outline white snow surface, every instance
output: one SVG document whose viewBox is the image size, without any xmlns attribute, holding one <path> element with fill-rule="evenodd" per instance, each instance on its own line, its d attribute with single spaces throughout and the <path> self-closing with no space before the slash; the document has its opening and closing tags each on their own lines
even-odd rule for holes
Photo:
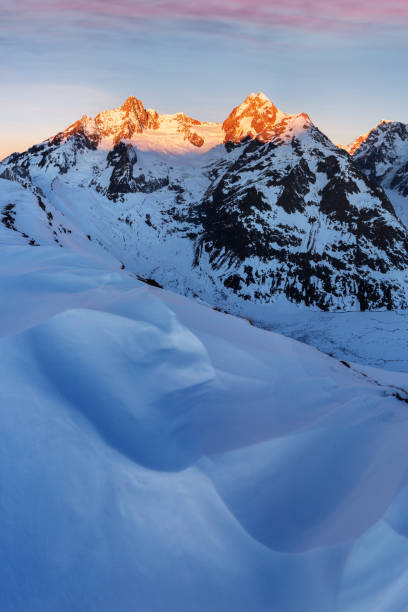
<svg viewBox="0 0 408 612">
<path fill-rule="evenodd" d="M 19 200 L 14 229 L 0 225 L 0 378 L 2 403 L 0 437 L 0 548 L 2 555 L 0 606 L 5 612 L 171 612 L 271 612 L 405 612 L 408 599 L 408 445 L 407 375 L 345 365 L 309 346 L 250 325 L 247 321 L 218 312 L 188 299 L 144 284 L 120 268 L 119 262 L 65 220 L 64 210 L 42 209 L 31 193 L 12 183 L 9 196 Z M 30 246 L 19 230 L 20 215 L 27 215 L 24 226 L 42 246 Z M 51 211 L 52 227 L 40 221 Z"/>
<path fill-rule="evenodd" d="M 269 323 L 262 325 L 267 328 L 313 346 L 335 358 L 361 365 L 368 365 L 397 372 L 408 373 L 408 314 L 405 310 L 399 311 L 382 311 L 327 313 L 317 311 L 294 309 L 290 309 L 271 309 L 269 316 Z M 254 310 L 254 321 L 260 325 L 256 318 L 256 313 Z"/>
<path fill-rule="evenodd" d="M 159 153 L 178 155 L 177 154 L 201 154 L 223 143 L 225 137 L 221 123 L 213 123 L 209 122 L 201 123 L 193 126 L 193 131 L 204 140 L 202 147 L 196 147 L 189 142 L 180 131 L 178 118 L 180 114 L 176 115 L 160 115 L 160 128 L 156 130 L 150 129 L 146 130 L 141 134 L 135 134 L 129 141 L 132 145 L 137 147 L 141 151 L 155 151 Z M 108 143 L 107 149 L 111 149 L 111 143 Z"/>
</svg>

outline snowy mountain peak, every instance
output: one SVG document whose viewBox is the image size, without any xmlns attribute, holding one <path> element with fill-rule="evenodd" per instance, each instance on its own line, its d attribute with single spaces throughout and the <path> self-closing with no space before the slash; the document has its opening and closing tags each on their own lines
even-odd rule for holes
<svg viewBox="0 0 408 612">
<path fill-rule="evenodd" d="M 383 187 L 393 204 L 399 217 L 407 224 L 408 220 L 407 206 L 408 190 L 408 125 L 397 121 L 382 120 L 377 126 L 365 135 L 361 136 L 346 148 L 353 157 L 354 162 L 365 175 L 376 181 Z"/>
<path fill-rule="evenodd" d="M 354 155 L 366 141 L 370 138 L 373 133 L 375 140 L 377 131 L 381 132 L 388 131 L 388 126 L 399 125 L 404 125 L 386 119 L 382 119 L 377 125 L 376 127 L 370 130 L 366 133 L 359 136 L 347 145 L 339 145 L 339 147 L 347 151 L 350 155 Z"/>
<path fill-rule="evenodd" d="M 134 96 L 129 96 L 125 101 L 121 107 L 121 109 L 125 112 L 131 112 L 135 113 L 140 112 L 146 112 L 142 101 Z"/>
<path fill-rule="evenodd" d="M 48 145 L 54 147 L 66 142 L 69 150 L 63 154 L 68 158 L 60 159 L 58 154 L 58 168 L 61 162 L 64 168 L 70 157 L 75 157 L 78 150 L 91 149 L 113 150 L 122 140 L 142 151 L 151 151 L 159 153 L 181 155 L 193 153 L 205 153 L 220 145 L 230 143 L 239 143 L 248 138 L 264 142 L 274 141 L 277 145 L 289 141 L 313 125 L 306 114 L 288 115 L 279 110 L 263 92 L 252 93 L 238 106 L 234 109 L 224 123 L 202 122 L 182 112 L 171 114 L 160 114 L 155 110 L 150 108 L 146 109 L 141 99 L 131 95 L 119 107 L 101 112 L 94 118 L 84 115 L 77 121 L 61 132 L 47 140 Z M 44 157 L 44 164 L 48 162 L 48 153 Z"/>
<path fill-rule="evenodd" d="M 272 102 L 263 92 L 259 91 L 257 94 L 253 92 L 246 98 L 245 102 L 252 100 L 256 100 L 261 103 L 272 103 Z"/>
<path fill-rule="evenodd" d="M 248 137 L 266 141 L 271 139 L 271 128 L 277 123 L 287 116 L 279 110 L 267 96 L 260 91 L 258 94 L 252 93 L 239 106 L 235 107 L 223 124 L 226 142 L 239 142 Z"/>
<path fill-rule="evenodd" d="M 57 147 L 62 143 L 66 141 L 71 141 L 76 143 L 76 147 L 80 149 L 86 148 L 95 149 L 99 145 L 100 137 L 99 129 L 95 119 L 84 114 L 79 120 L 75 122 L 63 131 L 52 137 L 47 140 L 46 144 L 52 148 Z"/>
<path fill-rule="evenodd" d="M 225 135 L 224 141 L 238 143 L 248 138 L 265 142 L 273 141 L 277 144 L 288 141 L 313 126 L 311 119 L 306 113 L 302 113 L 294 115 L 287 114 L 278 109 L 272 101 L 262 92 L 250 94 L 241 105 L 237 106 L 223 123 L 223 128 Z"/>
<path fill-rule="evenodd" d="M 136 134 L 141 134 L 146 129 L 158 129 L 160 125 L 159 115 L 156 111 L 150 110 L 146 110 L 141 100 L 133 96 L 129 96 L 121 107 L 110 111 L 105 111 L 97 115 L 95 119 L 97 123 L 100 133 L 103 138 L 113 138 L 114 145 L 124 139 L 130 140 Z"/>
<path fill-rule="evenodd" d="M 356 157 L 372 153 L 375 148 L 378 152 L 381 148 L 381 159 L 387 155 L 393 156 L 397 149 L 399 150 L 402 145 L 405 150 L 405 144 L 408 140 L 408 126 L 400 122 L 383 119 L 377 125 L 377 126 L 365 134 L 360 136 L 351 143 L 343 148 Z"/>
</svg>

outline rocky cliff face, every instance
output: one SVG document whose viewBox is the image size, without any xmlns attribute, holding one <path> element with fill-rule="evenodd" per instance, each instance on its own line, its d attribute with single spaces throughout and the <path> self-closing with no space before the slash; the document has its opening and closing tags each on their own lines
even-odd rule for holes
<svg viewBox="0 0 408 612">
<path fill-rule="evenodd" d="M 380 188 L 370 184 L 346 155 L 339 155 L 334 146 L 314 127 L 307 126 L 302 134 L 282 144 L 252 142 L 246 145 L 238 158 L 208 191 L 200 209 L 201 233 L 198 248 L 199 257 L 206 256 L 214 270 L 227 267 L 233 272 L 224 279 L 224 284 L 244 299 L 268 301 L 272 295 L 283 294 L 290 300 L 326 309 L 347 308 L 391 308 L 405 305 L 404 290 L 396 278 L 406 268 L 408 248 L 407 231 L 396 219 L 391 205 Z M 392 268 L 394 272 L 387 278 Z"/>
<path fill-rule="evenodd" d="M 41 188 L 51 204 L 78 223 L 86 233 L 136 273 L 181 292 L 195 295 L 234 312 L 246 312 L 248 304 L 262 306 L 280 299 L 326 310 L 401 308 L 407 307 L 408 231 L 395 216 L 394 209 L 383 190 L 371 179 L 378 176 L 380 159 L 362 161 L 356 152 L 353 159 L 324 136 L 306 114 L 286 115 L 262 94 L 252 94 L 221 124 L 202 123 L 181 113 L 163 116 L 145 108 L 138 98 L 130 98 L 118 109 L 101 113 L 94 119 L 85 117 L 58 135 L 24 153 L 11 156 L 0 167 L 1 176 Z"/>
<path fill-rule="evenodd" d="M 265 141 L 270 139 L 271 135 L 271 129 L 281 120 L 288 115 L 279 111 L 275 105 L 261 92 L 256 95 L 251 93 L 242 104 L 235 108 L 233 110 L 223 124 L 223 129 L 225 133 L 225 142 L 240 142 L 247 137 L 254 138 Z"/>
</svg>

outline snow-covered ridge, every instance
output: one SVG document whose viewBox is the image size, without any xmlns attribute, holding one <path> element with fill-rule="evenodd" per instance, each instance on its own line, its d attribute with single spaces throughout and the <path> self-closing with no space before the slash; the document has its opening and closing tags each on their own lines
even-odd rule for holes
<svg viewBox="0 0 408 612">
<path fill-rule="evenodd" d="M 367 134 L 359 138 L 347 148 L 352 155 L 355 163 L 371 180 L 375 180 L 383 187 L 393 204 L 400 218 L 407 224 L 408 220 L 408 124 L 383 120 Z"/>
<path fill-rule="evenodd" d="M 343 149 L 347 151 L 350 155 L 354 155 L 366 142 L 375 131 L 382 126 L 386 126 L 394 122 L 384 119 L 382 119 L 375 128 L 373 128 L 364 134 L 359 136 L 350 143 L 346 145 L 340 144 L 338 146 Z"/>
<path fill-rule="evenodd" d="M 350 143 L 346 145 L 340 144 L 338 144 L 339 148 L 340 148 L 346 151 L 351 155 L 353 155 L 362 144 L 366 141 L 369 136 L 371 132 L 371 129 L 370 131 L 366 133 L 361 135 L 355 139 Z"/>
<path fill-rule="evenodd" d="M 118 108 L 101 112 L 94 118 L 85 116 L 58 135 L 60 138 L 69 137 L 76 132 L 82 131 L 100 148 L 108 150 L 121 141 L 126 141 L 144 151 L 152 151 L 169 154 L 204 153 L 217 146 L 226 142 L 240 142 L 246 138 L 257 139 L 264 142 L 271 140 L 277 136 L 293 136 L 312 124 L 306 115 L 289 115 L 279 111 L 264 93 L 250 94 L 241 105 L 235 108 L 223 123 L 203 122 L 189 117 L 183 113 L 170 114 L 158 114 L 154 109 L 145 109 L 141 100 L 131 96 Z"/>
</svg>

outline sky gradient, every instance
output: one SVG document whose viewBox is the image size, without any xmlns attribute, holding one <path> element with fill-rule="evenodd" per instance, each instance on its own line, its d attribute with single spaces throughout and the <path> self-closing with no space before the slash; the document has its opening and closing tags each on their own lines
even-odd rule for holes
<svg viewBox="0 0 408 612">
<path fill-rule="evenodd" d="M 0 98 L 0 159 L 14 150 L 21 150 L 54 134 L 85 114 L 94 115 L 100 111 L 120 105 L 128 95 L 136 95 L 149 107 L 165 112 L 183 111 L 199 119 L 220 121 L 252 91 L 262 90 L 285 112 L 307 112 L 317 126 L 336 142 L 347 142 L 374 126 L 383 118 L 408 122 L 408 70 L 406 60 L 408 41 L 408 3 L 404 0 L 287 0 L 280 2 L 273 0 L 149 0 L 19 0 L 15 2 L 0 0 L 0 37 L 2 94 Z"/>
</svg>

